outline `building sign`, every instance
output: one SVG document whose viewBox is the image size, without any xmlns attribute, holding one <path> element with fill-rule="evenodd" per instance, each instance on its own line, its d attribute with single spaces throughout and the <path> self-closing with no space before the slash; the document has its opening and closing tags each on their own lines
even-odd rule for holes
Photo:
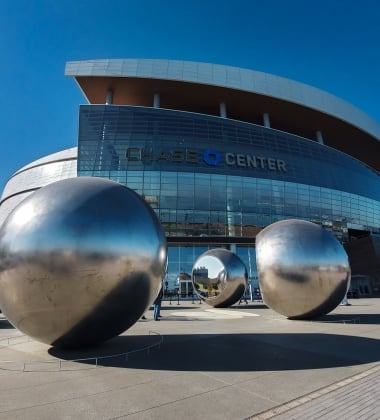
<svg viewBox="0 0 380 420">
<path fill-rule="evenodd" d="M 286 172 L 286 168 L 285 161 L 277 159 L 261 156 L 257 156 L 249 154 L 245 154 L 235 153 L 228 152 L 223 154 L 217 151 L 208 149 L 203 154 L 203 159 L 207 164 L 212 165 L 216 165 L 220 163 L 218 162 L 224 161 L 225 165 L 230 166 L 236 166 L 244 168 L 264 169 L 269 170 L 284 172 Z"/>
<path fill-rule="evenodd" d="M 213 149 L 209 149 L 202 151 L 194 149 L 171 149 L 173 150 L 161 149 L 154 150 L 151 148 L 129 147 L 126 151 L 126 159 L 130 162 L 148 162 L 146 161 L 181 163 L 190 164 L 199 164 L 203 162 L 209 166 L 222 166 L 234 167 L 282 172 L 286 172 L 286 161 L 267 156 L 247 154 L 227 152 L 221 152 Z"/>
</svg>

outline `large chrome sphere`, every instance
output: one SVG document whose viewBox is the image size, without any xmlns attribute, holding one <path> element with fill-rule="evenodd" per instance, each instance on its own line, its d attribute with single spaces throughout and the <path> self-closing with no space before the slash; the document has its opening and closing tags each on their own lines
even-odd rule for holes
<svg viewBox="0 0 380 420">
<path fill-rule="evenodd" d="M 84 177 L 58 181 L 35 192 L 18 205 L 8 217 L 0 229 L 0 306 L 10 322 L 22 332 L 42 342 L 62 347 L 78 347 L 89 346 L 116 336 L 134 324 L 151 304 L 160 289 L 166 265 L 166 241 L 164 232 L 155 214 L 148 204 L 133 191 L 115 182 L 100 178 Z"/>
<path fill-rule="evenodd" d="M 287 220 L 274 223 L 261 231 L 256 238 L 256 254 L 259 282 L 263 300 L 269 307 L 281 314 L 294 319 L 308 319 L 326 314 L 332 310 L 341 302 L 347 291 L 350 279 L 350 268 L 347 255 L 343 247 L 329 231 L 320 226 L 310 222 L 301 220 Z"/>
<path fill-rule="evenodd" d="M 241 259 L 231 251 L 224 249 L 213 249 L 204 253 L 198 257 L 193 266 L 192 273 L 192 279 L 193 287 L 198 296 L 208 304 L 214 307 L 227 307 L 234 304 L 242 297 L 247 286 L 247 271 L 245 266 Z"/>
</svg>

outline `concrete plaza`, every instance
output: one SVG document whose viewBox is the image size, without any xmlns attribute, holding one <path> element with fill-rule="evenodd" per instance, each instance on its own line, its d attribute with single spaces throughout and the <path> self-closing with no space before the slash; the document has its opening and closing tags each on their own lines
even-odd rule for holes
<svg viewBox="0 0 380 420">
<path fill-rule="evenodd" d="M 316 418 L 337 419 L 380 418 L 380 299 L 353 299 L 350 306 L 340 306 L 331 313 L 316 321 L 291 321 L 269 309 L 260 302 L 236 305 L 228 309 L 215 309 L 197 301 L 163 302 L 161 322 L 152 320 L 152 310 L 146 314 L 148 319 L 139 321 L 125 333 L 96 348 L 79 351 L 64 351 L 33 341 L 13 328 L 4 317 L 0 317 L 0 419 L 182 419 L 247 419 L 252 418 L 303 419 Z"/>
</svg>

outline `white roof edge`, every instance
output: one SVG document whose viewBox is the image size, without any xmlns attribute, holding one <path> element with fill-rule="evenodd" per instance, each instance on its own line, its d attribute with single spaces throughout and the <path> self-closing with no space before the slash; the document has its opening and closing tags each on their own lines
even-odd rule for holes
<svg viewBox="0 0 380 420">
<path fill-rule="evenodd" d="M 324 91 L 306 84 L 289 79 L 262 72 L 217 64 L 212 64 L 187 61 L 152 59 L 104 59 L 96 60 L 70 61 L 66 63 L 65 76 L 79 77 L 83 76 L 128 77 L 158 79 L 198 83 L 240 90 L 268 96 L 295 103 L 325 113 L 355 126 L 380 140 L 380 124 L 358 108 L 343 99 Z"/>
<path fill-rule="evenodd" d="M 77 152 L 78 146 L 67 148 L 44 156 L 33 161 L 27 164 L 20 168 L 14 173 L 11 176 L 11 178 L 21 172 L 33 167 L 45 164 L 64 160 L 73 159 L 77 158 Z"/>
</svg>

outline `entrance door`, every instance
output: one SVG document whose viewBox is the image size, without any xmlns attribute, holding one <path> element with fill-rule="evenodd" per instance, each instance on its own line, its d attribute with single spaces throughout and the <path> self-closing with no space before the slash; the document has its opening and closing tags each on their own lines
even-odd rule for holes
<svg viewBox="0 0 380 420">
<path fill-rule="evenodd" d="M 193 286 L 192 281 L 186 280 L 181 280 L 180 283 L 180 294 L 181 298 L 192 298 L 193 296 Z"/>
</svg>

